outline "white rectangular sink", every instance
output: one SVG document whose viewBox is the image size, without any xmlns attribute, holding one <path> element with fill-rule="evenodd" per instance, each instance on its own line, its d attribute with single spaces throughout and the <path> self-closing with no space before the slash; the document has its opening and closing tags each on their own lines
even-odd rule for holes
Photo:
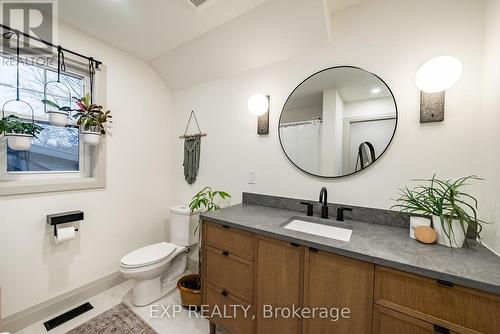
<svg viewBox="0 0 500 334">
<path fill-rule="evenodd" d="M 352 231 L 351 229 L 342 228 L 333 226 L 306 221 L 298 219 L 294 219 L 282 227 L 289 230 L 301 232 L 324 237 L 338 240 L 343 241 L 349 241 L 351 237 Z"/>
</svg>

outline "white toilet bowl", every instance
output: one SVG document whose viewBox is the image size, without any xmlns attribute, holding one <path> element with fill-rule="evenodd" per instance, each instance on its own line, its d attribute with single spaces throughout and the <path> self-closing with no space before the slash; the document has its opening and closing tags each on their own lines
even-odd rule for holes
<svg viewBox="0 0 500 334">
<path fill-rule="evenodd" d="M 187 268 L 187 256 L 186 252 L 187 248 L 171 243 L 163 242 L 161 243 L 149 245 L 136 250 L 124 256 L 120 262 L 121 268 L 120 270 L 124 277 L 134 280 L 134 286 L 132 296 L 132 303 L 137 306 L 145 306 L 161 298 L 176 288 L 176 281 L 180 278 Z"/>
</svg>

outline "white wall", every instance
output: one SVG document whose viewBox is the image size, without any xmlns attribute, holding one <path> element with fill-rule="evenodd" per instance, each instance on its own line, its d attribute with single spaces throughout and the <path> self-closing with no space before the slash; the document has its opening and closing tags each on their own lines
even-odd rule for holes
<svg viewBox="0 0 500 334">
<path fill-rule="evenodd" d="M 479 130 L 478 107 L 481 102 L 483 19 L 482 2 L 473 0 L 372 0 L 338 13 L 332 17 L 331 27 L 332 47 L 286 61 L 177 92 L 174 96 L 174 132 L 182 133 L 190 111 L 197 110 L 201 127 L 209 135 L 202 140 L 201 165 L 197 182 L 189 187 L 182 178 L 182 141 L 173 138 L 172 201 L 185 204 L 196 191 L 208 184 L 229 191 L 233 196 L 233 204 L 241 201 L 241 191 L 247 191 L 317 200 L 320 188 L 325 185 L 329 188 L 329 201 L 389 209 L 399 187 L 418 177 L 429 177 L 436 173 L 442 177 L 456 177 L 471 174 L 484 174 L 474 159 L 479 140 L 471 134 Z M 355 65 L 379 75 L 393 90 L 399 106 L 399 124 L 395 139 L 388 151 L 375 165 L 355 176 L 332 180 L 311 177 L 299 171 L 284 157 L 278 140 L 277 125 L 281 109 L 289 94 L 303 79 L 319 70 L 336 65 Z M 464 73 L 459 83 L 447 92 L 446 119 L 444 123 L 423 125 L 419 124 L 419 94 L 414 82 L 416 71 L 427 59 L 448 53 L 457 57 L 464 63 Z M 256 131 L 256 119 L 247 110 L 247 100 L 255 91 L 270 94 L 272 100 L 270 120 L 270 136 L 257 136 Z M 257 184 L 247 184 L 247 170 L 255 170 Z"/>
<path fill-rule="evenodd" d="M 497 37 L 500 36 L 500 1 L 496 0 L 485 0 L 485 15 L 484 63 L 482 111 L 481 114 L 482 126 L 479 132 L 481 143 L 477 150 L 483 155 L 479 161 L 483 171 L 482 176 L 487 180 L 482 183 L 480 189 L 482 190 L 480 200 L 482 212 L 485 214 L 484 219 L 491 222 L 500 221 L 500 156 L 498 148 L 500 141 L 500 133 L 498 127 L 500 123 L 500 44 Z M 484 235 L 484 242 L 500 255 L 500 228 L 497 223 L 493 225 L 487 225 Z"/>
<path fill-rule="evenodd" d="M 395 117 L 396 113 L 395 112 L 394 103 L 392 98 L 379 98 L 377 99 L 373 99 L 353 102 L 345 103 L 344 114 L 344 118 L 363 117 L 369 117 L 386 116 L 391 115 Z"/>
<path fill-rule="evenodd" d="M 356 166 L 358 170 L 361 168 L 361 164 L 358 160 L 359 146 L 365 142 L 369 142 L 374 146 L 375 156 L 376 157 L 380 156 L 386 148 L 394 131 L 395 124 L 395 120 L 377 120 L 375 121 L 367 121 L 350 123 L 348 132 L 348 136 L 344 136 L 344 140 L 346 140 L 345 146 L 348 147 L 348 151 L 344 153 L 345 157 L 348 162 L 346 168 L 346 174 L 356 171 Z"/>
<path fill-rule="evenodd" d="M 9 197 L 0 197 L 0 285 L 2 289 L 2 316 L 4 317 L 118 271 L 120 258 L 134 248 L 164 239 L 164 225 L 167 218 L 170 199 L 169 177 L 171 166 L 168 143 L 171 136 L 171 94 L 164 84 L 147 64 L 120 51 L 68 28 L 60 27 L 60 44 L 103 61 L 107 68 L 107 104 L 113 115 L 114 123 L 107 140 L 107 172 L 108 180 L 107 189 Z M 86 216 L 76 240 L 57 246 L 52 243 L 52 231 L 45 222 L 47 214 L 62 212 L 82 209 Z"/>
</svg>

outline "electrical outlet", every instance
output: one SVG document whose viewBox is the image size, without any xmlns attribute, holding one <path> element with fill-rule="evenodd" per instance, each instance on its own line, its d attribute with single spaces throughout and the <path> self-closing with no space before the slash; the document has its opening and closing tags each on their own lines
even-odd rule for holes
<svg viewBox="0 0 500 334">
<path fill-rule="evenodd" d="M 256 171 L 252 170 L 251 170 L 249 171 L 248 172 L 248 184 L 255 184 L 256 182 Z"/>
</svg>

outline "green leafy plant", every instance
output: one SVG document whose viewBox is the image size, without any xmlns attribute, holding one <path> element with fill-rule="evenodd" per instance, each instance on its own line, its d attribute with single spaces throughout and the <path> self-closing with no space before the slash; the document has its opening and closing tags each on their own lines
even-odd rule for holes
<svg viewBox="0 0 500 334">
<path fill-rule="evenodd" d="M 398 209 L 403 212 L 414 214 L 437 216 L 440 218 L 441 224 L 450 244 L 455 240 L 455 232 L 452 223 L 454 219 L 460 222 L 461 233 L 467 234 L 468 227 L 470 227 L 475 239 L 481 240 L 480 235 L 483 229 L 482 224 L 486 223 L 478 218 L 478 202 L 475 197 L 465 192 L 463 188 L 470 185 L 468 181 L 479 180 L 483 180 L 473 175 L 464 177 L 454 180 L 439 180 L 435 175 L 430 179 L 418 179 L 414 181 L 427 183 L 411 189 L 407 187 L 400 189 L 400 196 L 395 205 L 390 209 Z M 466 239 L 465 244 L 468 246 Z"/>
<path fill-rule="evenodd" d="M 220 206 L 215 201 L 219 198 L 223 200 L 232 197 L 229 193 L 222 191 L 214 190 L 210 187 L 206 187 L 200 191 L 193 197 L 191 202 L 189 206 L 191 213 L 199 211 L 201 209 L 204 213 L 211 212 L 215 211 L 220 209 Z"/>
<path fill-rule="evenodd" d="M 76 109 L 76 113 L 74 116 L 77 121 L 76 124 L 83 127 L 85 131 L 89 131 L 98 132 L 103 135 L 106 134 L 107 123 L 111 123 L 111 111 L 103 111 L 103 106 L 98 105 L 90 103 L 90 97 L 88 94 L 80 99 L 76 99 L 76 103 L 79 109 Z"/>
<path fill-rule="evenodd" d="M 191 213 L 195 213 L 200 211 L 204 213 L 211 212 L 218 210 L 221 208 L 217 203 L 218 200 L 224 200 L 228 198 L 232 198 L 230 194 L 224 191 L 214 190 L 210 187 L 205 187 L 200 191 L 193 197 L 189 206 Z M 200 237 L 198 250 L 199 252 L 199 273 L 201 272 L 201 252 L 202 246 Z M 201 276 L 202 275 L 198 274 L 195 283 L 196 289 L 201 289 Z M 196 228 L 195 233 L 199 229 L 200 225 L 201 217 Z M 199 235 L 201 238 L 201 233 Z"/>
<path fill-rule="evenodd" d="M 29 122 L 25 122 L 20 118 L 14 115 L 10 115 L 0 120 L 0 133 L 11 134 L 15 134 L 30 135 L 34 137 L 38 134 L 43 131 L 42 127 L 36 124 Z"/>
<path fill-rule="evenodd" d="M 69 114 L 72 110 L 72 108 L 67 106 L 60 107 L 57 103 L 53 102 L 54 101 L 46 100 L 45 99 L 41 101 L 45 104 L 45 105 L 53 108 L 58 110 L 58 111 L 67 113 Z"/>
</svg>

